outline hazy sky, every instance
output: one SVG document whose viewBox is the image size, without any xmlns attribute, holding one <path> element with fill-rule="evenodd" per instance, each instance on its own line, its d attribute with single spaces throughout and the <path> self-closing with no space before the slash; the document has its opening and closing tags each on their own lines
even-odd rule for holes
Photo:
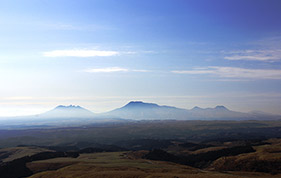
<svg viewBox="0 0 281 178">
<path fill-rule="evenodd" d="M 60 104 L 71 104 L 80 105 L 96 112 L 107 111 L 123 105 L 132 100 L 142 100 L 146 102 L 153 102 L 163 105 L 171 105 L 183 108 L 191 108 L 195 106 L 206 107 L 213 107 L 217 105 L 224 105 L 232 110 L 247 111 L 258 110 L 281 114 L 281 0 L 276 0 L 0 0 L 0 116 L 37 114 L 48 110 Z"/>
</svg>

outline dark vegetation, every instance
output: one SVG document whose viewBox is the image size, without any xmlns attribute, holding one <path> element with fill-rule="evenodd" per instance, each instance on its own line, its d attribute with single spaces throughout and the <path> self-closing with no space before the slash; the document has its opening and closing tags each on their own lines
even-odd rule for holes
<svg viewBox="0 0 281 178">
<path fill-rule="evenodd" d="M 26 163 L 34 161 L 42 160 L 60 157 L 71 157 L 75 158 L 79 156 L 79 153 L 75 152 L 41 152 L 43 153 L 39 153 L 32 156 L 27 156 L 11 161 L 6 163 L 2 163 L 0 167 L 0 172 L 1 178 L 18 178 L 30 176 L 34 173 L 26 167 Z"/>
<path fill-rule="evenodd" d="M 115 144 L 128 149 L 129 150 L 146 150 L 159 149 L 166 148 L 171 145 L 173 145 L 174 144 L 170 141 L 172 140 L 165 140 L 147 139 L 136 139 L 134 140 L 126 140 L 118 142 L 115 143 Z"/>
<path fill-rule="evenodd" d="M 198 121 L 135 121 L 137 122 L 119 123 L 120 124 L 114 123 L 99 124 L 83 127 L 61 128 L 55 128 L 15 130 L 0 130 L 0 147 L 4 148 L 16 146 L 21 144 L 45 146 L 75 146 L 79 149 L 89 147 L 96 147 L 97 144 L 106 145 L 116 145 L 120 147 L 131 147 L 127 141 L 135 142 L 133 140 L 138 140 L 142 142 L 146 140 L 179 140 L 187 142 L 202 142 L 206 143 L 214 141 L 237 140 L 251 140 L 255 139 L 264 140 L 271 138 L 281 137 L 281 121 Z M 161 144 L 170 144 L 168 143 L 158 143 Z M 162 146 L 158 148 L 163 148 Z"/>
<path fill-rule="evenodd" d="M 194 167 L 201 168 L 205 168 L 210 165 L 211 162 L 221 157 L 238 155 L 238 154 L 254 152 L 256 151 L 250 146 L 236 146 L 238 147 L 227 148 L 219 150 L 214 151 L 210 151 L 203 153 L 196 154 L 192 154 L 185 156 L 176 156 L 159 149 L 151 150 L 148 154 L 143 157 L 146 159 L 157 160 L 164 161 L 168 161 L 181 164 L 188 165 Z"/>
<path fill-rule="evenodd" d="M 3 159 L 7 158 L 11 155 L 8 153 L 4 152 L 0 152 L 0 163 L 1 163 Z"/>
<path fill-rule="evenodd" d="M 65 157 L 77 158 L 80 154 L 88 153 L 109 152 L 115 152 L 120 150 L 109 149 L 97 148 L 86 148 L 78 151 L 64 152 L 60 151 L 52 152 L 42 152 L 31 156 L 27 156 L 5 163 L 1 163 L 0 166 L 0 172 L 1 178 L 20 178 L 29 176 L 33 174 L 33 172 L 26 167 L 26 163 L 28 163 L 34 161 L 50 159 L 54 158 Z M 60 150 L 63 147 L 59 147 Z M 53 148 L 57 149 L 56 147 Z M 70 147 L 65 147 L 68 148 Z"/>
<path fill-rule="evenodd" d="M 179 144 L 179 146 L 186 148 L 191 151 L 195 151 L 196 150 L 206 148 L 213 146 L 215 145 L 209 144 L 205 144 L 203 143 L 199 144 L 188 142 L 184 142 L 186 143 Z"/>
</svg>

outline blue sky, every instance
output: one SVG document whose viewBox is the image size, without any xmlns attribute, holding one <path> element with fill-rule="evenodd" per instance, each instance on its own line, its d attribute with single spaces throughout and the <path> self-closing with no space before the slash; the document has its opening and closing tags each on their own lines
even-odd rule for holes
<svg viewBox="0 0 281 178">
<path fill-rule="evenodd" d="M 281 115 L 281 1 L 277 0 L 146 0 L 139 1 L 133 0 L 82 0 L 78 1 L 70 0 L 24 0 L 1 0 L 0 5 L 0 116 L 37 114 L 48 110 L 60 104 L 73 104 L 83 106 L 95 112 L 104 112 L 121 106 L 132 100 L 141 100 L 166 105 L 171 105 L 183 108 L 191 108 L 195 106 L 206 107 L 213 107 L 217 105 L 224 105 L 230 109 L 247 112 L 254 110 L 259 110 Z"/>
</svg>

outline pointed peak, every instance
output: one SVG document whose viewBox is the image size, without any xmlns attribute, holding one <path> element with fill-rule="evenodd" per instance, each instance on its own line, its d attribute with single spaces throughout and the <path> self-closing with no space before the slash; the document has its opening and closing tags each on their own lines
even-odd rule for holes
<svg viewBox="0 0 281 178">
<path fill-rule="evenodd" d="M 225 106 L 221 105 L 219 105 L 215 107 L 215 109 L 224 110 L 228 110 Z"/>
<path fill-rule="evenodd" d="M 203 109 L 197 106 L 194 107 L 190 110 L 201 110 Z"/>
</svg>

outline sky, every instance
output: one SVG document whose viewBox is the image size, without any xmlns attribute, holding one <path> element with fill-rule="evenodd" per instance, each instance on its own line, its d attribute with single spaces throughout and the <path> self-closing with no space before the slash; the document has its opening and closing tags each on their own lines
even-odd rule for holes
<svg viewBox="0 0 281 178">
<path fill-rule="evenodd" d="M 205 108 L 223 105 L 232 110 L 249 112 L 257 110 L 281 115 L 281 0 L 275 0 L 125 0 L 0 0 L 0 116 L 13 116 L 38 114 L 49 110 L 59 105 L 79 105 L 97 113 L 111 110 L 121 106 L 133 100 L 138 100 L 189 109 L 197 106 Z"/>
</svg>

